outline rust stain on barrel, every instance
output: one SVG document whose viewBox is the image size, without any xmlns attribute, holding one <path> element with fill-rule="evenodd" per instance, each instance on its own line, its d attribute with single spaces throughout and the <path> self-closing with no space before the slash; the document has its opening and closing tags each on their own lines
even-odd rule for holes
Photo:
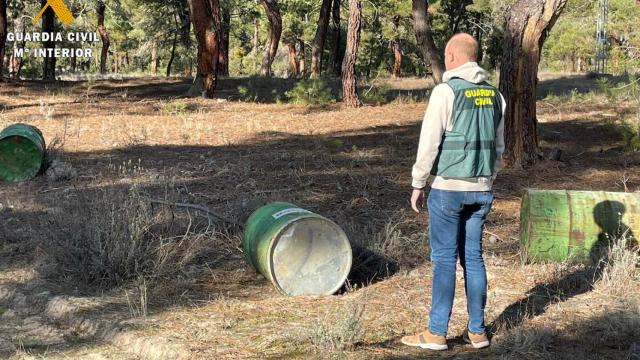
<svg viewBox="0 0 640 360">
<path fill-rule="evenodd" d="M 571 233 L 571 238 L 578 241 L 584 244 L 585 236 L 584 232 L 577 230 L 573 230 Z"/>
</svg>

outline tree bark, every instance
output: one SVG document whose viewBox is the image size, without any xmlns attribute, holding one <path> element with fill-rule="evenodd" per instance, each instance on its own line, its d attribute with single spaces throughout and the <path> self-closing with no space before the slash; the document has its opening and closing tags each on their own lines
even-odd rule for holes
<svg viewBox="0 0 640 360">
<path fill-rule="evenodd" d="M 538 67 L 542 48 L 548 34 L 566 4 L 567 0 L 520 0 L 510 9 L 507 19 L 507 25 L 505 33 L 503 56 L 500 71 L 500 89 L 505 98 L 507 107 L 505 118 L 505 141 L 506 145 L 505 158 L 507 164 L 519 168 L 528 166 L 535 162 L 538 156 L 538 144 L 536 110 L 536 96 Z"/>
<path fill-rule="evenodd" d="M 394 78 L 398 78 L 401 76 L 402 58 L 402 53 L 401 48 L 400 37 L 398 33 L 399 29 L 400 16 L 394 16 L 393 20 L 394 38 L 391 45 L 394 56 L 394 63 L 393 67 L 392 74 Z"/>
<path fill-rule="evenodd" d="M 580 57 L 578 57 L 577 62 L 577 71 L 580 73 L 584 72 L 583 71 L 582 63 L 583 65 L 582 58 Z"/>
<path fill-rule="evenodd" d="M 43 80 L 55 80 L 56 66 L 56 60 L 55 56 L 48 56 L 44 58 L 43 65 Z M 42 17 L 42 31 L 52 33 L 55 29 L 55 18 L 56 16 L 52 8 L 53 7 L 48 7 L 45 11 Z M 45 49 L 55 49 L 55 41 L 48 41 L 43 44 Z M 42 7 L 46 6 L 48 0 L 42 0 L 41 3 Z"/>
<path fill-rule="evenodd" d="M 175 31 L 169 60 L 167 64 L 166 75 L 168 77 L 172 76 L 171 75 L 172 68 L 175 57 L 178 39 L 178 34 L 181 34 L 182 37 L 186 36 L 183 32 L 184 25 L 181 22 L 180 8 L 177 4 L 174 11 L 176 11 L 173 16 L 174 18 Z M 189 35 L 187 32 L 187 36 Z M 190 42 L 190 38 L 188 41 Z M 189 28 L 189 26 L 186 27 Z"/>
<path fill-rule="evenodd" d="M 217 68 L 219 56 L 220 26 L 220 8 L 218 0 L 189 0 L 190 15 L 198 43 L 198 70 L 194 84 L 189 91 L 190 94 L 198 93 L 202 88 L 207 98 L 213 98 L 215 89 L 217 84 Z"/>
<path fill-rule="evenodd" d="M 300 54 L 299 77 L 303 77 L 305 75 L 306 71 L 306 47 L 304 41 L 305 40 L 299 40 Z"/>
<path fill-rule="evenodd" d="M 483 29 L 482 29 L 478 26 L 476 26 L 475 35 L 475 37 L 478 43 L 478 50 L 477 63 L 482 63 L 484 56 L 483 35 Z M 477 23 L 481 23 L 482 21 L 482 14 L 477 14 L 476 19 Z"/>
<path fill-rule="evenodd" d="M 75 57 L 71 57 L 70 60 L 70 69 L 72 73 L 75 73 L 77 69 L 77 58 Z"/>
<path fill-rule="evenodd" d="M 256 18 L 253 25 L 254 27 L 254 31 L 252 41 L 252 52 L 256 54 L 259 50 L 260 38 L 259 36 L 260 32 L 259 33 L 260 27 L 259 20 L 260 19 Z"/>
<path fill-rule="evenodd" d="M 341 72 L 341 68 L 342 60 L 340 54 L 341 29 L 340 18 L 340 12 L 341 0 L 333 0 L 332 11 L 332 17 L 331 25 L 333 42 L 331 52 L 332 50 L 332 59 L 333 69 L 336 76 L 340 76 Z"/>
<path fill-rule="evenodd" d="M 294 42 L 288 44 L 289 53 L 290 73 L 290 77 L 293 78 L 297 77 L 299 75 L 298 64 L 296 47 L 296 43 Z"/>
<path fill-rule="evenodd" d="M 157 42 L 154 40 L 152 44 L 151 55 L 151 71 L 154 76 L 157 75 L 158 68 L 159 62 L 158 51 Z"/>
<path fill-rule="evenodd" d="M 6 44 L 7 30 L 7 4 L 6 0 L 0 0 L 0 81 L 2 77 L 4 65 L 4 57 Z"/>
<path fill-rule="evenodd" d="M 229 56 L 230 34 L 230 28 L 231 14 L 229 9 L 223 6 L 222 13 L 221 36 L 219 56 L 218 63 L 218 75 L 228 77 L 229 75 Z"/>
<path fill-rule="evenodd" d="M 333 0 L 322 0 L 318 22 L 315 35 L 312 53 L 311 72 L 311 78 L 317 78 L 320 76 L 322 65 L 322 61 L 327 30 L 329 23 L 331 9 Z"/>
<path fill-rule="evenodd" d="M 427 68 L 431 67 L 433 80 L 437 83 L 442 83 L 442 77 L 445 68 L 441 53 L 437 48 L 433 39 L 428 11 L 429 4 L 428 0 L 412 0 L 412 13 L 414 21 L 414 28 L 418 45 L 422 53 L 425 65 Z"/>
<path fill-rule="evenodd" d="M 175 57 L 176 48 L 177 44 L 177 30 L 174 34 L 173 42 L 172 43 L 172 47 L 169 60 L 167 64 L 166 74 L 167 78 L 171 76 L 171 71 L 172 67 Z"/>
<path fill-rule="evenodd" d="M 106 27 L 104 23 L 106 6 L 103 0 L 99 0 L 97 3 L 97 7 L 96 10 L 98 18 L 98 25 L 97 30 L 100 35 L 102 43 L 101 55 L 100 60 L 100 73 L 102 74 L 106 73 L 106 64 L 110 42 L 109 35 Z"/>
<path fill-rule="evenodd" d="M 116 44 L 112 44 L 114 45 L 113 48 L 114 49 L 113 54 L 112 69 L 113 73 L 117 74 L 120 72 L 120 68 L 119 55 L 118 53 Z"/>
<path fill-rule="evenodd" d="M 176 5 L 176 10 L 180 24 L 180 28 L 179 28 L 181 40 L 183 46 L 186 50 L 190 50 L 192 45 L 191 34 L 191 21 L 188 4 L 187 5 L 186 0 L 181 0 L 175 3 Z"/>
<path fill-rule="evenodd" d="M 181 33 L 181 42 L 186 52 L 190 52 L 192 48 L 191 29 L 191 19 L 188 2 L 187 0 L 181 0 L 175 3 L 177 5 L 178 13 L 180 19 L 181 25 L 180 29 Z M 183 72 L 185 77 L 192 77 L 192 59 L 188 54 L 185 62 L 186 62 Z"/>
<path fill-rule="evenodd" d="M 269 30 L 266 49 L 265 50 L 265 54 L 262 63 L 262 75 L 268 77 L 272 76 L 272 70 L 271 68 L 277 52 L 282 32 L 282 20 L 280 10 L 277 3 L 277 0 L 262 0 L 262 3 L 265 9 L 269 23 Z"/>
<path fill-rule="evenodd" d="M 360 39 L 361 23 L 362 7 L 361 0 L 349 0 L 349 16 L 347 36 L 347 42 L 346 51 L 342 67 L 343 100 L 346 106 L 351 107 L 359 107 L 361 103 L 358 97 L 357 90 L 357 83 L 355 67 L 357 60 L 357 56 Z"/>
<path fill-rule="evenodd" d="M 13 21 L 13 33 L 22 35 L 22 41 L 13 41 L 13 52 L 9 58 L 8 67 L 8 72 L 10 77 L 15 79 L 19 78 L 22 67 L 24 62 L 22 57 L 16 57 L 17 49 L 21 49 L 25 48 L 24 36 L 26 32 L 26 28 L 23 16 L 16 16 Z M 21 14 L 24 10 L 24 3 L 16 2 L 13 9 L 14 13 Z M 6 8 L 2 11 L 2 5 L 6 4 L 5 0 L 0 0 L 0 16 L 5 15 Z M 4 44 L 4 51 L 6 54 L 6 41 Z M 0 21 L 0 33 L 2 30 L 1 19 Z M 4 65 L 0 65 L 1 68 Z"/>
</svg>

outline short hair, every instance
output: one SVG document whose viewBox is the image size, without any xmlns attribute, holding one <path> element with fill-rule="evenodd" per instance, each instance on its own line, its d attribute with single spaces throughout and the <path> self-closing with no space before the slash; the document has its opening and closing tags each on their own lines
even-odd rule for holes
<svg viewBox="0 0 640 360">
<path fill-rule="evenodd" d="M 471 35 L 467 33 L 458 33 L 451 38 L 447 44 L 446 49 L 454 53 L 455 54 L 465 56 L 468 60 L 473 61 L 477 61 L 478 57 L 479 47 L 478 41 Z"/>
</svg>

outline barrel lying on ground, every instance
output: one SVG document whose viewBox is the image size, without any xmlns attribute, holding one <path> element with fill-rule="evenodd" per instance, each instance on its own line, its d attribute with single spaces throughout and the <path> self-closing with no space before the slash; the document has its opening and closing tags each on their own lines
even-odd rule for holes
<svg viewBox="0 0 640 360">
<path fill-rule="evenodd" d="M 347 279 L 352 263 L 352 253 L 349 241 L 343 230 L 335 223 L 319 215 L 289 203 L 275 202 L 259 208 L 247 220 L 243 238 L 243 246 L 246 259 L 252 266 L 273 283 L 280 292 L 287 295 L 329 295 L 338 291 Z"/>
<path fill-rule="evenodd" d="M 521 208 L 520 234 L 522 251 L 525 259 L 532 262 L 547 261 L 563 261 L 568 260 L 585 263 L 594 260 L 614 242 L 626 238 L 629 244 L 636 243 L 640 230 L 640 194 L 628 193 L 578 191 L 528 190 L 522 199 Z"/>
<path fill-rule="evenodd" d="M 39 172 L 42 166 L 44 160 L 46 148 L 44 139 L 41 132 L 36 128 L 32 126 L 24 124 L 14 124 L 4 129 L 0 134 L 0 181 L 16 182 L 28 180 L 36 176 Z"/>
</svg>

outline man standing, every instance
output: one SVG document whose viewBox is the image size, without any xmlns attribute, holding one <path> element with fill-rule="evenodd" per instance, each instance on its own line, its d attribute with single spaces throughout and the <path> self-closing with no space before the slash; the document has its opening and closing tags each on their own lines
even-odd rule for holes
<svg viewBox="0 0 640 360">
<path fill-rule="evenodd" d="M 413 181 L 412 208 L 419 213 L 424 206 L 425 190 L 429 174 L 434 176 L 427 202 L 429 217 L 429 235 L 433 268 L 431 307 L 428 329 L 421 333 L 401 338 L 404 344 L 434 350 L 447 350 L 446 337 L 455 294 L 456 264 L 458 255 L 464 273 L 468 318 L 468 325 L 463 337 L 476 348 L 489 347 L 489 341 L 485 331 L 484 314 L 487 294 L 487 279 L 482 253 L 482 234 L 485 221 L 493 203 L 492 184 L 500 167 L 504 144 L 503 138 L 505 101 L 497 89 L 487 83 L 488 73 L 477 64 L 478 43 L 470 34 L 457 34 L 450 39 L 445 50 L 445 65 L 447 70 L 443 77 L 444 84 L 439 85 L 433 89 L 422 127 L 416 162 L 412 172 Z"/>
</svg>

